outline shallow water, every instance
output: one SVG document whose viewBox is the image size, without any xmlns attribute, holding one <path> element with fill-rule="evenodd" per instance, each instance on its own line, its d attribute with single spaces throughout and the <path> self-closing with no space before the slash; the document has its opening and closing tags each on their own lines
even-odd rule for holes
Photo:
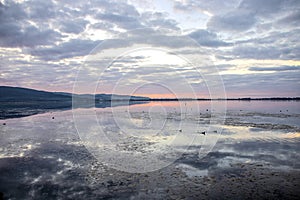
<svg viewBox="0 0 300 200">
<path fill-rule="evenodd" d="M 207 183 L 206 188 L 208 197 L 218 199 L 214 192 L 209 196 L 213 184 L 221 184 L 223 179 L 218 178 L 215 183 L 212 177 L 217 177 L 221 174 L 233 174 L 241 178 L 246 168 L 250 169 L 254 165 L 265 173 L 265 179 L 270 178 L 272 169 L 279 173 L 287 173 L 279 177 L 299 176 L 300 164 L 300 102 L 290 101 L 228 101 L 226 113 L 223 108 L 224 102 L 214 102 L 214 106 L 208 101 L 187 101 L 185 102 L 152 102 L 145 104 L 107 108 L 90 108 L 40 114 L 22 118 L 1 120 L 0 131 L 0 190 L 5 198 L 18 199 L 30 199 L 53 198 L 59 199 L 74 198 L 85 198 L 89 199 L 106 198 L 126 199 L 130 197 L 139 199 L 145 197 L 162 198 L 170 196 L 170 184 L 178 190 L 183 189 L 182 183 L 187 187 L 199 187 L 198 182 Z M 285 187 L 292 189 L 299 186 L 288 179 L 287 183 L 292 184 Z M 181 198 L 174 190 L 174 198 Z M 258 183 L 258 187 L 264 187 L 263 183 Z M 242 178 L 240 182 L 248 179 Z M 256 172 L 251 175 L 256 177 Z"/>
</svg>

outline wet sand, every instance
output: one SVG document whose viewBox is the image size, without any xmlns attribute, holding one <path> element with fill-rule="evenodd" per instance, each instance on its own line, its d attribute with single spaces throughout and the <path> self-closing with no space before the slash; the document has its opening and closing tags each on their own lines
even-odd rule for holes
<svg viewBox="0 0 300 200">
<path fill-rule="evenodd" d="M 226 168 L 217 168 L 209 170 L 207 174 L 197 173 L 190 174 L 189 170 L 182 170 L 181 163 L 177 162 L 161 170 L 149 173 L 141 174 L 129 174 L 111 170 L 105 174 L 94 172 L 86 180 L 91 181 L 97 186 L 101 181 L 103 196 L 113 198 L 120 198 L 124 197 L 134 199 L 300 199 L 299 191 L 300 185 L 300 170 L 280 170 L 271 167 L 273 166 L 257 163 L 238 163 Z M 193 167 L 190 171 L 199 170 Z"/>
<path fill-rule="evenodd" d="M 75 150 L 71 148 L 64 149 L 63 147 L 53 145 L 60 153 L 61 161 L 50 157 L 46 158 L 29 157 L 15 158 L 4 158 L 0 159 L 0 181 L 1 183 L 0 190 L 4 195 L 4 199 L 39 199 L 43 197 L 47 198 L 62 199 L 161 199 L 300 199 L 299 191 L 300 169 L 280 168 L 264 162 L 231 162 L 228 166 L 220 165 L 221 160 L 232 158 L 232 155 L 228 153 L 214 152 L 201 159 L 197 159 L 197 155 L 186 154 L 176 162 L 160 170 L 152 172 L 136 174 L 128 173 L 109 168 L 99 162 L 84 152 L 84 148 Z M 75 155 L 77 162 L 72 163 L 65 158 L 69 160 Z M 74 150 L 73 154 L 69 150 Z"/>
<path fill-rule="evenodd" d="M 1 121 L 0 130 L 0 198 L 9 199 L 150 199 L 300 199 L 300 154 L 299 113 L 280 114 L 253 112 L 229 112 L 225 123 L 222 127 L 223 131 L 213 149 L 206 155 L 199 157 L 198 153 L 202 146 L 190 145 L 177 160 L 168 166 L 158 170 L 145 173 L 130 173 L 113 169 L 96 159 L 92 155 L 83 144 L 75 130 L 71 112 L 63 112 L 37 115 L 24 118 Z M 150 146 L 157 147 L 155 141 L 141 140 L 136 140 L 134 135 L 127 141 L 121 140 L 117 150 L 141 154 L 146 154 L 154 149 Z M 188 127 L 192 124 L 200 124 L 200 131 L 204 131 L 209 115 L 204 114 L 200 116 L 187 115 Z M 143 124 L 149 118 L 142 118 L 145 114 L 140 112 L 132 115 L 136 122 Z M 170 124 L 169 135 L 163 137 L 172 137 L 172 131 L 177 130 L 173 125 L 177 123 L 177 115 L 173 114 L 170 118 L 174 123 Z M 207 131 L 205 137 L 210 137 L 218 134 L 213 130 Z M 105 127 L 112 131 L 113 126 L 108 123 Z M 182 127 L 183 134 L 192 129 Z M 112 152 L 108 151 L 104 153 L 110 158 Z M 199 137 L 204 137 L 201 133 Z"/>
</svg>

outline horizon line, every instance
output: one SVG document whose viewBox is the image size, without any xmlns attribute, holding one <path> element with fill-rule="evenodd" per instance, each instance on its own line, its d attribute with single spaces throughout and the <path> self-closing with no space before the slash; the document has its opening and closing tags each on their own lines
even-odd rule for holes
<svg viewBox="0 0 300 200">
<path fill-rule="evenodd" d="M 233 97 L 219 98 L 195 97 L 197 98 L 189 97 L 172 98 L 164 97 L 159 97 L 151 98 L 153 97 L 144 96 L 141 94 L 132 94 L 134 95 L 128 94 L 123 94 L 103 93 L 96 93 L 92 94 L 86 93 L 81 94 L 69 92 L 51 91 L 37 89 L 24 87 L 15 86 L 1 85 L 0 86 L 1 87 L 6 87 L 17 88 L 33 90 L 38 91 L 54 93 L 68 93 L 74 95 L 94 95 L 98 94 L 115 95 L 122 95 L 126 96 L 139 97 L 148 98 L 148 101 L 166 101 L 190 100 L 274 100 L 278 99 L 277 100 L 283 99 L 282 100 L 286 99 L 287 100 L 300 100 L 300 96 L 286 96 L 282 97 L 278 96 L 261 97 L 254 97 L 259 95 L 257 95 L 244 97 Z M 137 100 L 138 101 L 144 101 L 142 100 Z M 133 100 L 133 101 L 137 101 L 135 100 Z"/>
</svg>

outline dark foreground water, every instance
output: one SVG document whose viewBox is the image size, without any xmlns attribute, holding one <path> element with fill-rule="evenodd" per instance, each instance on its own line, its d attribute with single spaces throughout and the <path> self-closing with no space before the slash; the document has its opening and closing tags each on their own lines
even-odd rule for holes
<svg viewBox="0 0 300 200">
<path fill-rule="evenodd" d="M 227 101 L 227 112 L 223 112 L 223 102 L 218 102 L 213 106 L 208 102 L 187 101 L 189 102 L 153 102 L 125 107 L 80 109 L 40 114 L 21 118 L 0 120 L 0 194 L 5 199 L 300 199 L 299 191 L 300 187 L 300 102 L 290 101 Z"/>
</svg>

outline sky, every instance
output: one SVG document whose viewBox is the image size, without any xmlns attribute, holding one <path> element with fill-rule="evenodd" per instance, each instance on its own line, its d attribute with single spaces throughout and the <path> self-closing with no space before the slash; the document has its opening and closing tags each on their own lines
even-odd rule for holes
<svg viewBox="0 0 300 200">
<path fill-rule="evenodd" d="M 80 0 L 76 1 L 66 0 L 15 0 L 0 0 L 0 85 L 16 86 L 51 91 L 83 93 L 111 93 L 139 95 L 155 97 L 264 97 L 300 96 L 300 0 L 145 0 Z"/>
</svg>

